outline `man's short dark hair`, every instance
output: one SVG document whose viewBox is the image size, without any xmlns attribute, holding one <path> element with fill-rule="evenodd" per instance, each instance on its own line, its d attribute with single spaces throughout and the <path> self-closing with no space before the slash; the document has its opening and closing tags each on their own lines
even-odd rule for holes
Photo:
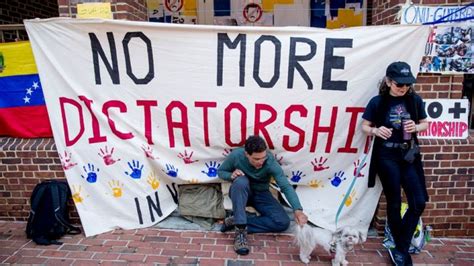
<svg viewBox="0 0 474 266">
<path fill-rule="evenodd" d="M 265 151 L 267 148 L 267 146 L 264 140 L 264 139 L 257 135 L 253 135 L 248 138 L 245 143 L 245 151 L 249 154 L 247 155 L 251 155 L 255 152 L 257 152 L 257 153 Z"/>
</svg>

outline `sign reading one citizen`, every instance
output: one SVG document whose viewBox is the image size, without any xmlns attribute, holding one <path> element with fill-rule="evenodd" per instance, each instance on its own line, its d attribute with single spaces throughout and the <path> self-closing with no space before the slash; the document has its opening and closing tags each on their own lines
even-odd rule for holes
<svg viewBox="0 0 474 266">
<path fill-rule="evenodd" d="M 469 23 L 474 23 L 474 6 L 431 6 L 409 5 L 405 5 L 401 7 L 400 16 L 400 24 L 424 24 L 437 21 L 441 19 L 440 23 L 460 22 L 461 21 Z"/>
</svg>

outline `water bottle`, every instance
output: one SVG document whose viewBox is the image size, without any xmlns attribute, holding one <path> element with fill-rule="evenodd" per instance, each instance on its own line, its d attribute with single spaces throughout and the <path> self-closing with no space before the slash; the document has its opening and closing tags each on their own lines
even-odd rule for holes
<svg viewBox="0 0 474 266">
<path fill-rule="evenodd" d="M 405 112 L 400 115 L 401 119 L 401 124 L 403 135 L 403 139 L 404 141 L 408 141 L 411 140 L 412 136 L 412 134 L 405 131 L 404 126 L 406 122 L 407 121 L 411 119 L 410 114 Z"/>
<path fill-rule="evenodd" d="M 433 236 L 431 236 L 433 228 L 430 226 L 428 224 L 425 228 L 425 240 L 426 242 L 430 242 L 431 241 L 431 237 Z"/>
</svg>

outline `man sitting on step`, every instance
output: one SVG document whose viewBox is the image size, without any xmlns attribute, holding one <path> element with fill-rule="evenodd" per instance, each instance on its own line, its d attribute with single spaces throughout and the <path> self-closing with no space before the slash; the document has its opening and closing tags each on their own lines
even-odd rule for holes
<svg viewBox="0 0 474 266">
<path fill-rule="evenodd" d="M 272 195 L 269 189 L 271 177 L 275 179 L 277 184 L 293 208 L 296 223 L 303 226 L 307 221 L 307 216 L 303 213 L 301 204 L 295 191 L 288 181 L 281 167 L 273 155 L 267 150 L 267 146 L 264 140 L 258 136 L 250 136 L 245 143 L 245 147 L 233 150 L 219 168 L 218 173 L 220 178 L 232 182 L 229 193 L 233 207 L 233 216 L 227 217 L 221 230 L 223 232 L 233 229 L 235 226 L 235 231 L 234 248 L 235 252 L 241 255 L 248 255 L 249 249 L 247 238 L 247 233 L 256 233 L 279 232 L 284 231 L 290 226 L 290 221 L 289 217 L 281 205 Z M 260 216 L 247 217 L 245 210 L 246 205 L 251 205 L 259 212 Z"/>
</svg>

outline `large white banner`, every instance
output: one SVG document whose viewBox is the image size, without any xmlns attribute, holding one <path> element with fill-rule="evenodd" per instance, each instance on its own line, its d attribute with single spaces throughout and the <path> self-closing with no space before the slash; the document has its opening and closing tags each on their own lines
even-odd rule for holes
<svg viewBox="0 0 474 266">
<path fill-rule="evenodd" d="M 313 223 L 331 229 L 348 224 L 367 229 L 377 204 L 381 188 L 367 189 L 367 180 L 370 158 L 369 148 L 371 143 L 360 130 L 361 115 L 369 99 L 377 93 L 377 86 L 388 64 L 397 60 L 407 61 L 415 72 L 429 31 L 427 26 L 389 26 L 354 28 L 333 31 L 323 29 L 195 26 L 104 20 L 47 19 L 26 21 L 25 25 L 31 40 L 42 83 L 55 140 L 78 211 L 87 236 L 98 234 L 118 227 L 128 229 L 152 226 L 167 216 L 177 207 L 177 185 L 187 183 L 205 183 L 218 182 L 217 169 L 231 149 L 242 145 L 249 135 L 258 134 L 264 137 L 297 191 L 305 211 Z"/>
</svg>

